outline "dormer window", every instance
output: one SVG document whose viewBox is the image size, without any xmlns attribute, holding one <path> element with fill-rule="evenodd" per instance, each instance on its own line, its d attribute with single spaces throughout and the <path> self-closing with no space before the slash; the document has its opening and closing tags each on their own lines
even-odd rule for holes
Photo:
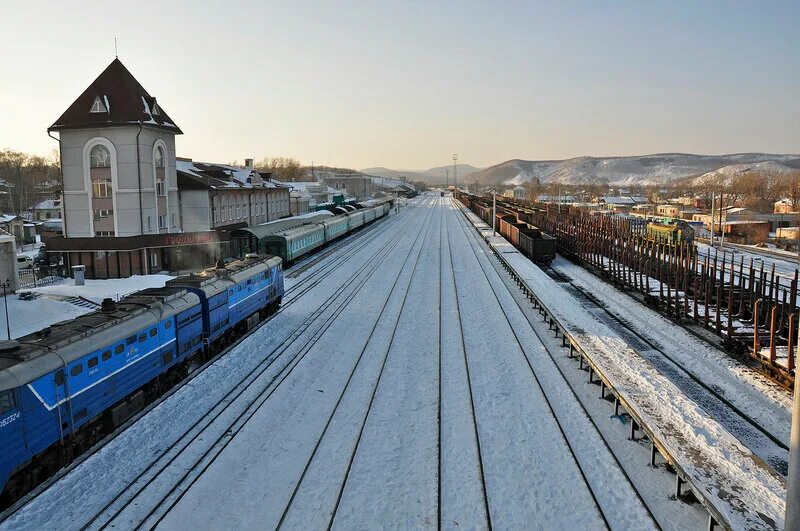
<svg viewBox="0 0 800 531">
<path fill-rule="evenodd" d="M 156 116 L 160 115 L 160 109 L 154 97 L 153 102 L 153 103 L 151 115 L 155 115 Z"/>
<path fill-rule="evenodd" d="M 91 108 L 90 113 L 106 113 L 108 112 L 107 108 L 102 99 L 98 96 L 94 101 Z"/>
</svg>

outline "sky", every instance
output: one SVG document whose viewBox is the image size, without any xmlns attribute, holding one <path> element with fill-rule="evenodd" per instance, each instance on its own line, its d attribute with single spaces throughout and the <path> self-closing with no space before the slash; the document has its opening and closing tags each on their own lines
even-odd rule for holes
<svg viewBox="0 0 800 531">
<path fill-rule="evenodd" d="M 0 147 L 46 155 L 58 146 L 45 131 L 114 58 L 114 37 L 121 60 L 185 133 L 177 139 L 178 156 L 216 162 L 287 155 L 308 163 L 360 168 L 422 169 L 450 164 L 454 152 L 462 163 L 485 167 L 514 158 L 533 160 L 675 152 L 714 154 L 741 152 L 800 153 L 800 39 L 794 26 L 800 17 L 800 2 L 639 2 L 559 2 L 293 1 L 48 2 L 0 0 L 3 28 L 0 32 Z"/>
</svg>

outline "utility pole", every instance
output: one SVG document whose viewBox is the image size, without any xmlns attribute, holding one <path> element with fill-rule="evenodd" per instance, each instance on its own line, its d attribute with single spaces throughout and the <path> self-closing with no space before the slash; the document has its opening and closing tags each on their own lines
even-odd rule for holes
<svg viewBox="0 0 800 531">
<path fill-rule="evenodd" d="M 712 191 L 712 200 L 711 213 L 710 236 L 710 243 L 713 248 L 714 245 L 714 234 L 715 212 L 715 195 L 716 195 L 714 191 Z"/>
<path fill-rule="evenodd" d="M 457 180 L 457 163 L 458 155 L 454 153 L 452 157 L 453 161 L 454 179 L 454 186 L 456 190 L 458 189 Z"/>
<path fill-rule="evenodd" d="M 800 389 L 797 387 L 800 383 L 796 377 L 795 381 L 791 428 L 790 445 L 790 451 L 788 469 L 787 491 L 785 521 L 784 528 L 788 530 L 798 529 L 800 525 L 800 407 Z M 800 332 L 800 321 L 797 328 Z"/>
<path fill-rule="evenodd" d="M 445 190 L 447 190 L 449 183 L 449 168 L 445 168 L 446 177 Z"/>
<path fill-rule="evenodd" d="M 494 189 L 492 192 L 493 198 L 492 219 L 492 224 L 493 236 L 496 236 L 495 226 L 496 224 L 496 192 Z"/>
</svg>

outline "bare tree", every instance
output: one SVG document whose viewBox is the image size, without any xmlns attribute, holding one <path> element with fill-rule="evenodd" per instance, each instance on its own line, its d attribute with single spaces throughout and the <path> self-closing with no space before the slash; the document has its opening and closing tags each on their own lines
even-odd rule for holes
<svg viewBox="0 0 800 531">
<path fill-rule="evenodd" d="M 285 157 L 274 157 L 270 158 L 264 158 L 254 165 L 258 171 L 270 172 L 274 178 L 284 181 L 300 181 L 305 178 L 306 173 L 299 161 L 293 158 Z"/>
</svg>

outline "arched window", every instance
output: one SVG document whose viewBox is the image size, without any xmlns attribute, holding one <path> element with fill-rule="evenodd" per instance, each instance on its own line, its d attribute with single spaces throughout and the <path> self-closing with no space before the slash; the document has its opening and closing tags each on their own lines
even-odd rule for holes
<svg viewBox="0 0 800 531">
<path fill-rule="evenodd" d="M 157 146 L 155 156 L 155 164 L 156 168 L 165 168 L 165 160 L 164 151 L 161 146 Z"/>
<path fill-rule="evenodd" d="M 98 144 L 92 148 L 90 157 L 91 161 L 91 168 L 103 168 L 110 167 L 110 152 L 105 146 Z"/>
</svg>

